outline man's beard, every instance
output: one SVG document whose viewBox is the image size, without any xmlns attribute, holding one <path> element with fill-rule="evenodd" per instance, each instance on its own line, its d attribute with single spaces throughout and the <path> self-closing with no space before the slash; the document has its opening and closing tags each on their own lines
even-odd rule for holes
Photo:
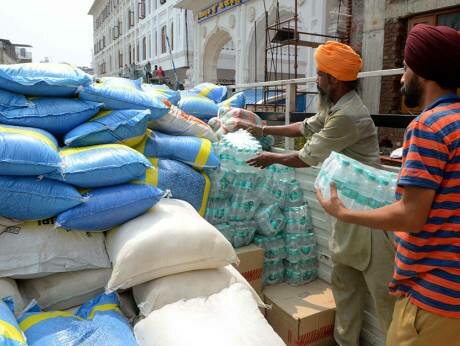
<svg viewBox="0 0 460 346">
<path fill-rule="evenodd" d="M 319 91 L 317 104 L 318 110 L 319 112 L 328 111 L 329 111 L 332 106 L 332 103 L 326 90 L 323 89 L 318 86 L 317 87 L 318 91 Z"/>
<path fill-rule="evenodd" d="M 422 97 L 422 91 L 420 87 L 420 83 L 418 78 L 419 77 L 415 76 L 399 90 L 401 91 L 401 92 L 404 97 L 404 102 L 407 107 L 412 108 L 417 107 L 420 105 Z"/>
</svg>

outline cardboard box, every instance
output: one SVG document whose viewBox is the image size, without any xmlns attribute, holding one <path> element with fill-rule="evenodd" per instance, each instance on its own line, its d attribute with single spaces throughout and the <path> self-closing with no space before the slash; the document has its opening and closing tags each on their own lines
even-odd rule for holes
<svg viewBox="0 0 460 346">
<path fill-rule="evenodd" d="M 264 250 L 252 244 L 247 246 L 236 249 L 236 252 L 240 260 L 240 265 L 235 267 L 257 292 L 260 296 L 262 293 L 262 280 L 264 257 Z"/>
<path fill-rule="evenodd" d="M 323 346 L 336 345 L 333 338 L 333 334 L 335 313 L 335 304 L 330 286 L 322 280 L 316 280 L 306 285 L 295 287 L 290 286 L 286 284 L 281 284 L 267 287 L 264 291 L 265 303 L 273 306 L 271 309 L 266 309 L 266 317 L 268 321 L 273 328 L 288 346 Z"/>
</svg>

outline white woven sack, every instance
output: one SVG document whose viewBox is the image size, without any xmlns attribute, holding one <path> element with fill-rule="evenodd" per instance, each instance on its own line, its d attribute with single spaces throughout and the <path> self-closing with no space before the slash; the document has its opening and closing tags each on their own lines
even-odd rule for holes
<svg viewBox="0 0 460 346">
<path fill-rule="evenodd" d="M 74 272 L 60 273 L 41 278 L 28 280 L 19 280 L 18 283 L 19 288 L 23 295 L 29 300 L 35 299 L 43 310 L 65 310 L 84 303 L 98 294 L 103 292 L 111 274 L 111 268 L 103 269 L 87 270 Z"/>
<path fill-rule="evenodd" d="M 121 288 L 125 289 L 162 277 L 188 271 L 215 268 L 238 262 L 237 256 L 232 246 L 218 230 L 199 215 L 191 205 L 184 201 L 173 199 L 163 199 L 146 213 L 108 232 L 106 240 L 106 247 L 113 265 L 113 271 L 107 289 L 110 292 Z"/>
<path fill-rule="evenodd" d="M 265 305 L 255 291 L 246 280 L 232 265 L 214 269 L 200 270 L 172 275 L 151 281 L 133 288 L 133 294 L 140 311 L 143 316 L 148 316 L 152 311 L 157 310 L 168 304 L 174 303 L 182 299 L 186 300 L 201 297 L 206 297 L 219 292 L 235 283 L 240 283 L 245 285 L 251 292 L 258 305 L 265 308 Z"/>
<path fill-rule="evenodd" d="M 110 264 L 104 244 L 104 233 L 91 233 L 68 231 L 61 229 L 56 229 L 52 219 L 27 222 L 21 225 L 9 227 L 6 231 L 0 234 L 0 277 L 10 277 L 19 279 L 43 277 L 54 273 L 99 268 L 110 268 Z"/>
<path fill-rule="evenodd" d="M 24 301 L 19 291 L 16 283 L 15 280 L 8 278 L 0 278 L 0 299 L 7 297 L 12 297 L 14 301 L 15 312 L 17 316 L 25 307 Z"/>
<path fill-rule="evenodd" d="M 191 136 L 195 137 L 206 138 L 213 142 L 217 141 L 217 137 L 212 129 L 208 124 L 193 116 L 187 114 L 175 106 L 171 106 L 169 112 L 162 117 L 149 123 L 150 128 L 173 135 L 182 136 Z"/>
<path fill-rule="evenodd" d="M 223 346 L 280 346 L 285 345 L 281 339 L 273 330 L 261 313 L 250 291 L 243 284 L 237 283 L 207 298 L 196 298 L 167 305 L 160 309 L 152 312 L 148 317 L 137 323 L 134 329 L 137 341 L 140 346 Z"/>
</svg>

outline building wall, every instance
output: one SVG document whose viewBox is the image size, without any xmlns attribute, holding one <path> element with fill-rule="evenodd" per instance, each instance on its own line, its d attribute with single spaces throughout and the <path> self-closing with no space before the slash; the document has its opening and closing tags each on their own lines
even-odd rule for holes
<svg viewBox="0 0 460 346">
<path fill-rule="evenodd" d="M 458 4 L 458 0 L 445 0 L 441 1 L 425 0 L 412 1 L 404 0 L 386 0 L 384 26 L 383 50 L 382 69 L 399 68 L 403 66 L 404 52 L 404 47 L 408 31 L 408 23 L 411 18 L 421 14 L 429 14 L 437 11 L 451 8 Z M 400 80 L 401 76 L 382 77 L 379 112 L 382 114 L 399 114 L 404 113 L 402 106 L 402 99 L 399 91 L 401 87 Z M 404 129 L 390 129 L 380 128 L 379 133 L 380 139 L 388 139 L 392 141 L 394 147 L 400 146 L 402 142 Z"/>
<path fill-rule="evenodd" d="M 140 19 L 139 0 L 95 0 L 90 12 L 93 16 L 94 30 L 93 36 L 94 42 L 93 66 L 96 74 L 100 76 L 109 75 L 120 75 L 123 65 L 133 62 L 137 65 L 137 69 L 141 71 L 148 60 L 154 65 L 162 66 L 168 75 L 173 75 L 173 58 L 175 67 L 178 71 L 188 67 L 191 59 L 192 35 L 186 35 L 186 26 L 190 30 L 191 18 L 187 15 L 185 10 L 174 8 L 175 1 L 167 1 L 162 5 L 159 0 L 145 0 L 145 18 Z M 162 41 L 162 32 L 164 26 L 172 47 L 170 56 L 168 46 L 163 52 Z M 97 18 L 104 10 L 109 3 L 110 13 L 100 26 L 96 27 Z M 134 11 L 134 21 L 130 27 L 128 11 Z M 121 23 L 121 34 L 117 35 L 117 26 Z M 187 57 L 187 36 L 189 40 L 189 51 Z M 144 41 L 145 43 L 145 55 L 144 52 Z M 189 21 L 186 25 L 185 20 Z"/>
</svg>

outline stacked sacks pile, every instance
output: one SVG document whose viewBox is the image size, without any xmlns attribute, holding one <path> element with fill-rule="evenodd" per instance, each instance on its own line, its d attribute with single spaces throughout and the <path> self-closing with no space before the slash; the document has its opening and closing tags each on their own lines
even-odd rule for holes
<svg viewBox="0 0 460 346">
<path fill-rule="evenodd" d="M 223 136 L 220 142 L 214 145 L 221 161 L 221 169 L 208 171 L 211 181 L 211 191 L 206 214 L 207 220 L 216 226 L 232 243 L 234 247 L 241 247 L 252 242 L 265 249 L 264 284 L 273 284 L 285 281 L 296 286 L 311 281 L 317 277 L 316 247 L 307 205 L 293 169 L 279 165 L 273 165 L 262 171 L 247 165 L 246 160 L 255 156 L 261 151 L 261 145 L 246 131 L 240 130 Z"/>
<path fill-rule="evenodd" d="M 6 225 L 0 232 L 0 298 L 12 296 L 17 306 L 14 316 L 9 297 L 5 315 L 0 312 L 0 324 L 10 326 L 5 337 L 15 340 L 15 345 L 135 345 L 136 341 L 130 323 L 144 317 L 149 330 L 156 330 L 160 324 L 151 322 L 149 316 L 163 315 L 162 309 L 184 299 L 192 300 L 219 294 L 235 285 L 241 286 L 231 299 L 241 306 L 252 306 L 251 313 L 244 316 L 249 321 L 258 320 L 258 326 L 265 332 L 250 344 L 282 345 L 257 308 L 263 304 L 247 282 L 229 265 L 238 261 L 232 246 L 220 232 L 202 218 L 197 211 L 204 214 L 210 183 L 202 169 L 220 165 L 211 145 L 212 131 L 206 124 L 172 110 L 173 97 L 146 96 L 140 83 L 112 78 L 94 84 L 86 74 L 83 82 L 71 84 L 66 78 L 58 78 L 51 65 L 42 64 L 39 72 L 33 69 L 30 73 L 33 78 L 0 84 L 0 118 L 2 141 L 6 149 L 0 158 L 0 192 L 4 201 L 0 207 L 1 226 Z M 146 345 L 157 344 L 140 328 L 136 333 L 137 342 Z M 164 116 L 170 119 L 160 124 L 162 132 L 147 132 L 146 126 L 153 126 Z M 191 203 L 176 199 L 161 199 L 163 190 L 171 190 L 172 194 Z M 164 335 L 172 340 L 176 334 L 177 323 L 167 331 L 161 326 Z M 59 109 L 49 110 L 51 105 L 61 106 L 72 103 L 65 111 Z M 133 289 L 142 312 L 140 316 L 132 296 Z M 171 290 L 170 287 L 192 287 L 191 291 Z M 75 103 L 94 108 L 84 113 Z M 236 338 L 247 339 L 246 331 L 238 331 Z M 190 335 L 195 343 L 199 345 L 201 334 Z M 23 310 L 23 300 L 34 300 Z M 217 344 L 221 340 L 219 336 L 208 344 Z M 18 93 L 41 97 L 29 99 Z M 80 91 L 80 100 L 70 98 Z M 0 66 L 1 73 L 12 68 Z M 169 293 L 167 297 L 162 293 L 166 286 Z M 180 133 L 168 133 L 176 128 Z M 228 331 L 224 322 L 220 327 Z M 190 314 L 199 313 L 191 308 Z M 34 100 L 47 100 L 41 104 Z M 215 284 L 210 288 L 209 279 Z"/>
</svg>

